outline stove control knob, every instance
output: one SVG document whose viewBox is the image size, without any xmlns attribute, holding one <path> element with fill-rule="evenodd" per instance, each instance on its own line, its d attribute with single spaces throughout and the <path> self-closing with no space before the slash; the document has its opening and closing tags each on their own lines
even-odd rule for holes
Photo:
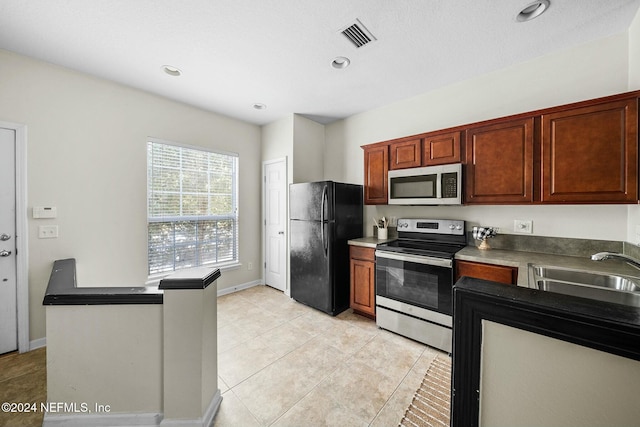
<svg viewBox="0 0 640 427">
<path fill-rule="evenodd" d="M 462 230 L 462 225 L 458 225 L 454 228 L 456 228 L 456 230 Z"/>
<path fill-rule="evenodd" d="M 449 227 L 450 230 L 454 230 L 455 228 L 456 227 L 452 224 L 450 224 Z"/>
</svg>

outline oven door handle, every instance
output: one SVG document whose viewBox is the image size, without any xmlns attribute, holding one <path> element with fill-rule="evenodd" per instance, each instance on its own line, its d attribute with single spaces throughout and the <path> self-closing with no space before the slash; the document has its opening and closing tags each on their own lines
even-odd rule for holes
<svg viewBox="0 0 640 427">
<path fill-rule="evenodd" d="M 450 268 L 452 268 L 453 263 L 451 259 L 445 259 L 433 257 L 425 256 L 418 256 L 407 254 L 401 254 L 377 250 L 375 251 L 375 257 L 408 262 Z"/>
</svg>

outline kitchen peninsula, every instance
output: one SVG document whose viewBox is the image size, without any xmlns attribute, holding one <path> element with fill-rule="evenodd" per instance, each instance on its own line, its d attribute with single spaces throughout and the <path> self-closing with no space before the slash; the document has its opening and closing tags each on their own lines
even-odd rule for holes
<svg viewBox="0 0 640 427">
<path fill-rule="evenodd" d="M 182 270 L 161 280 L 158 287 L 78 287 L 76 282 L 75 259 L 55 260 L 44 301 L 47 318 L 47 397 L 49 402 L 65 402 L 64 408 L 45 413 L 44 426 L 60 426 L 76 423 L 87 425 L 161 425 L 174 423 L 179 419 L 182 426 L 208 426 L 213 419 L 222 399 L 217 381 L 217 280 L 221 275 L 219 269 L 201 268 Z"/>
</svg>

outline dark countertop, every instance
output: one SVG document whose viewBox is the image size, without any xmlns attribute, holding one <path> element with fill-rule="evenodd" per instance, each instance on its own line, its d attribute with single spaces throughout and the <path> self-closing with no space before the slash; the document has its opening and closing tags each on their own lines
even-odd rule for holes
<svg viewBox="0 0 640 427">
<path fill-rule="evenodd" d="M 78 287 L 76 279 L 76 259 L 70 258 L 55 261 L 52 270 L 48 285 L 44 296 L 43 305 L 98 305 L 121 304 L 163 304 L 163 289 L 204 289 L 220 277 L 220 269 L 198 268 L 181 271 L 168 276 L 162 280 L 160 286 L 120 287 Z"/>
<path fill-rule="evenodd" d="M 635 360 L 640 360 L 640 308 L 593 300 L 516 286 L 511 286 L 464 276 L 454 285 L 452 405 L 452 427 L 478 426 L 479 401 L 484 322 L 488 321 Z"/>
<path fill-rule="evenodd" d="M 596 319 L 603 322 L 614 325 L 627 325 L 624 327 L 631 327 L 640 336 L 640 307 L 636 307 L 552 292 L 541 290 L 501 284 L 494 282 L 468 277 L 462 277 L 454 286 L 454 293 L 463 291 L 468 294 L 490 297 L 494 299 L 504 301 L 508 306 L 529 307 L 534 307 L 538 310 L 545 310 L 550 314 L 562 315 Z"/>
<path fill-rule="evenodd" d="M 159 284 L 159 289 L 163 290 L 176 289 L 204 289 L 217 280 L 221 275 L 220 270 L 204 267 L 196 267 L 178 271 L 162 279 Z"/>
<path fill-rule="evenodd" d="M 128 287 L 77 287 L 76 276 L 76 261 L 73 257 L 69 259 L 57 260 L 54 263 L 48 285 L 44 296 L 43 305 L 97 305 L 120 304 L 163 304 L 163 292 L 156 286 Z"/>
<path fill-rule="evenodd" d="M 460 260 L 515 267 L 519 268 L 517 286 L 528 287 L 528 264 L 533 264 L 558 267 L 613 274 L 640 277 L 640 270 L 620 260 L 594 261 L 585 256 L 570 256 L 554 254 L 497 249 L 481 250 L 474 246 L 467 246 L 456 254 L 455 259 Z"/>
</svg>

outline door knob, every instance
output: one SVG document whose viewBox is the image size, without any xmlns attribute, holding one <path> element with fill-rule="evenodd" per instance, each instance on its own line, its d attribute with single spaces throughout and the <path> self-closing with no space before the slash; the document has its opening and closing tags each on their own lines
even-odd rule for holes
<svg viewBox="0 0 640 427">
<path fill-rule="evenodd" d="M 12 237 L 4 233 L 0 235 L 0 241 L 6 241 L 10 239 Z"/>
<path fill-rule="evenodd" d="M 11 251 L 3 250 L 1 251 L 0 252 L 0 257 L 7 257 L 11 255 Z"/>
</svg>

